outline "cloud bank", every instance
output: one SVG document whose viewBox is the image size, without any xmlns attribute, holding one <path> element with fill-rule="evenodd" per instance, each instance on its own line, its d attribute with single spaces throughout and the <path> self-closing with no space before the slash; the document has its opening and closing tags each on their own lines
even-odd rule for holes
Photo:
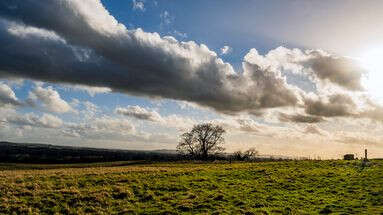
<svg viewBox="0 0 383 215">
<path fill-rule="evenodd" d="M 249 113 L 261 113 L 264 109 L 284 107 L 294 107 L 305 110 L 305 115 L 281 115 L 280 120 L 285 121 L 314 123 L 323 121 L 321 117 L 380 117 L 372 110 L 355 112 L 357 103 L 353 98 L 349 99 L 344 92 L 362 92 L 361 78 L 365 72 L 354 59 L 332 55 L 320 50 L 303 50 L 279 47 L 262 56 L 256 49 L 251 49 L 245 56 L 242 63 L 242 72 L 235 71 L 231 65 L 220 59 L 216 53 L 203 44 L 198 44 L 192 41 L 180 42 L 169 36 L 162 37 L 156 33 L 147 33 L 140 29 L 129 30 L 110 15 L 99 0 L 85 0 L 81 1 L 67 0 L 58 1 L 54 0 L 43 1 L 31 0 L 2 0 L 0 6 L 0 77 L 19 77 L 51 82 L 94 87 L 139 96 L 165 98 L 192 102 L 226 114 Z M 322 90 L 330 88 L 341 89 L 329 95 L 312 97 L 298 87 L 289 83 L 286 79 L 286 72 L 306 76 L 317 88 L 315 93 L 320 94 Z M 45 107 L 54 112 L 69 112 L 71 107 L 62 102 L 48 89 L 36 89 L 33 94 L 44 103 Z M 145 117 L 149 120 L 154 120 L 153 113 L 145 113 L 131 106 L 129 109 L 120 109 L 119 113 L 139 118 Z M 0 99 L 9 103 L 17 103 L 10 93 L 2 93 Z"/>
<path fill-rule="evenodd" d="M 34 114 L 27 114 L 25 115 L 10 115 L 6 117 L 3 121 L 7 123 L 15 125 L 18 127 L 22 127 L 27 126 L 43 128 L 59 128 L 63 125 L 63 121 L 59 118 L 50 114 L 43 114 L 42 116 L 38 116 Z"/>
</svg>

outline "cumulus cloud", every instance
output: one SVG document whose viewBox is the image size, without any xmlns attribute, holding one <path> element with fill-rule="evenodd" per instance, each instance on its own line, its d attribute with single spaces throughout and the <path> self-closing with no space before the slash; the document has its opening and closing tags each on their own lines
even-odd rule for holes
<svg viewBox="0 0 383 215">
<path fill-rule="evenodd" d="M 7 105 L 13 105 L 17 106 L 22 105 L 22 101 L 21 103 L 16 96 L 16 95 L 12 89 L 7 85 L 3 83 L 0 83 L 0 106 Z"/>
<path fill-rule="evenodd" d="M 248 79 L 248 80 L 240 84 L 243 86 L 247 86 L 245 88 L 252 97 L 245 102 L 248 103 L 255 102 L 254 106 L 260 108 L 267 108 L 289 106 L 293 106 L 297 104 L 299 96 L 298 97 L 299 90 L 298 89 L 288 85 L 284 76 L 278 71 L 269 70 L 268 68 L 263 68 L 257 64 L 257 59 L 259 55 L 256 49 L 251 49 L 249 53 L 244 57 L 243 67 L 244 71 L 244 77 Z"/>
<path fill-rule="evenodd" d="M 225 55 L 230 53 L 232 50 L 233 49 L 229 46 L 226 45 L 224 46 L 220 49 L 221 53 L 221 55 Z"/>
<path fill-rule="evenodd" d="M 38 86 L 30 92 L 29 95 L 30 102 L 34 103 L 39 101 L 42 103 L 43 107 L 49 111 L 58 113 L 73 112 L 75 111 L 66 101 L 62 99 L 57 91 L 56 91 L 51 87 L 44 88 L 40 86 Z"/>
<path fill-rule="evenodd" d="M 113 118 L 101 117 L 103 118 L 98 118 L 91 124 L 98 130 L 110 130 L 123 131 L 121 132 L 127 131 L 131 131 L 135 128 L 134 127 L 128 120 L 124 120 Z"/>
<path fill-rule="evenodd" d="M 84 109 L 85 110 L 81 110 L 80 113 L 83 114 L 84 118 L 89 120 L 93 118 L 100 112 L 100 108 L 95 104 L 89 101 L 84 101 L 80 103 L 83 105 Z"/>
<path fill-rule="evenodd" d="M 224 62 L 212 51 L 204 45 L 199 45 L 193 42 L 179 42 L 168 37 L 161 38 L 157 33 L 146 33 L 139 29 L 132 31 L 128 30 L 108 13 L 99 1 L 69 1 L 65 4 L 55 1 L 48 1 L 43 4 L 37 1 L 1 1 L 0 16 L 4 17 L 0 29 L 4 44 L 11 44 L 1 46 L 1 57 L 0 67 L 2 76 L 19 76 L 46 81 L 78 84 L 109 88 L 115 91 L 124 92 L 131 94 L 166 98 L 189 101 L 213 108 L 218 111 L 230 113 L 279 106 L 295 105 L 297 100 L 295 93 L 287 85 L 283 77 L 279 73 L 263 70 L 245 56 L 244 65 L 245 75 L 236 73 L 230 64 Z M 9 30 L 15 26 L 26 33 L 11 34 Z M 31 31 L 30 27 L 40 29 Z"/>
<path fill-rule="evenodd" d="M 181 131 L 183 131 L 186 129 L 190 128 L 198 122 L 186 116 L 181 116 L 174 114 L 169 115 L 165 116 L 161 116 L 157 111 L 135 105 L 134 106 L 120 107 L 116 108 L 115 111 L 118 115 L 119 114 L 135 118 L 141 120 L 149 121 L 155 123 L 164 127 L 173 128 L 175 128 Z"/>
<path fill-rule="evenodd" d="M 4 0 L 0 2 L 0 77 L 20 77 L 46 81 L 106 88 L 119 92 L 140 96 L 174 99 L 191 102 L 228 114 L 235 114 L 240 112 L 261 113 L 262 109 L 305 105 L 306 114 L 320 117 L 351 116 L 353 107 L 351 103 L 343 104 L 339 98 L 324 100 L 307 99 L 304 92 L 286 81 L 285 71 L 289 71 L 307 76 L 315 83 L 336 85 L 346 90 L 355 91 L 362 90 L 361 79 L 364 72 L 353 59 L 337 56 L 318 50 L 303 51 L 298 49 L 277 48 L 264 55 L 260 55 L 256 49 L 251 49 L 244 58 L 242 65 L 243 73 L 237 73 L 230 64 L 225 62 L 206 46 L 192 41 L 180 42 L 172 37 L 162 37 L 156 33 L 147 33 L 140 29 L 129 30 L 108 13 L 100 1 L 91 0 L 75 1 L 66 0 L 60 1 L 43 1 Z M 174 19 L 166 10 L 161 15 L 162 24 L 170 24 Z M 294 116 L 287 120 L 304 121 L 320 120 Z"/>
<path fill-rule="evenodd" d="M 305 101 L 305 112 L 312 115 L 329 117 L 344 116 L 349 116 L 354 115 L 357 113 L 355 111 L 357 106 L 356 105 L 351 97 L 347 95 L 337 94 L 333 95 L 332 95 L 327 98 L 315 100 L 308 98 Z"/>
<path fill-rule="evenodd" d="M 136 105 L 134 106 L 129 106 L 125 108 L 121 107 L 116 108 L 115 111 L 117 113 L 123 115 L 132 117 L 138 119 L 142 120 L 146 120 L 155 122 L 159 122 L 163 121 L 162 116 L 161 118 L 160 114 L 153 110 L 149 110 L 145 108 Z"/>
<path fill-rule="evenodd" d="M 279 115 L 279 121 L 284 122 L 313 123 L 325 122 L 327 118 L 338 117 L 347 117 L 355 119 L 358 118 L 367 118 L 372 120 L 381 121 L 383 120 L 383 108 L 377 104 L 373 103 L 364 97 L 353 97 L 347 94 L 334 93 L 336 94 L 324 95 L 306 96 L 302 105 L 299 106 L 303 108 L 304 113 L 301 113 L 300 108 L 298 112 L 288 114 L 280 112 Z"/>
<path fill-rule="evenodd" d="M 338 56 L 331 54 L 321 50 L 309 50 L 303 51 L 299 49 L 288 49 L 283 47 L 279 47 L 270 51 L 264 56 L 258 55 L 254 60 L 262 69 L 268 68 L 272 70 L 280 70 L 280 69 L 296 73 L 310 76 L 313 81 L 326 82 L 322 84 L 330 83 L 344 88 L 347 90 L 356 91 L 363 90 L 361 82 L 362 77 L 367 71 L 360 66 L 360 62 L 358 60 L 346 57 Z"/>
<path fill-rule="evenodd" d="M 257 123 L 253 120 L 245 119 L 238 119 L 237 121 L 239 125 L 239 129 L 242 131 L 253 133 L 259 133 L 264 132 L 265 128 L 265 127 Z"/>
<path fill-rule="evenodd" d="M 53 115 L 44 113 L 42 116 L 38 116 L 34 114 L 30 114 L 20 115 L 18 114 L 7 116 L 4 121 L 11 124 L 22 127 L 23 126 L 37 127 L 48 128 L 58 128 L 62 126 L 63 125 L 63 121 L 59 118 Z"/>
<path fill-rule="evenodd" d="M 33 113 L 21 114 L 12 109 L 0 109 L 0 125 L 10 128 L 18 129 L 21 131 L 26 130 L 31 130 L 30 134 L 35 138 L 44 140 L 43 134 L 50 136 L 53 134 L 58 135 L 62 135 L 67 137 L 71 137 L 108 140 L 122 140 L 130 135 L 135 135 L 136 132 L 134 127 L 131 122 L 126 119 L 116 118 L 109 116 L 92 117 L 91 119 L 84 119 L 83 122 L 74 122 L 64 121 L 60 118 L 51 114 L 45 113 L 41 115 Z M 40 129 L 49 129 L 49 133 Z M 56 141 L 61 139 L 56 136 Z"/>
<path fill-rule="evenodd" d="M 346 94 L 335 93 L 335 94 L 326 95 L 318 96 L 319 95 L 311 96 L 306 96 L 304 99 L 304 103 L 299 106 L 303 108 L 304 113 L 301 113 L 301 109 L 297 112 L 288 114 L 280 112 L 278 117 L 281 122 L 313 123 L 325 122 L 329 118 L 350 118 L 354 120 L 361 118 L 368 119 L 378 122 L 383 122 L 383 107 L 373 102 L 364 96 L 359 97 Z"/>
<path fill-rule="evenodd" d="M 88 122 L 82 123 L 66 123 L 66 125 L 62 132 L 64 135 L 72 137 L 99 138 L 104 139 L 115 139 L 125 135 L 131 134 L 135 132 L 135 128 L 129 121 L 125 119 L 121 119 L 104 116 L 103 117 L 95 118 Z"/>
<path fill-rule="evenodd" d="M 317 51 L 311 51 L 307 53 L 309 57 L 307 59 L 300 62 L 307 67 L 311 68 L 313 72 L 319 79 L 329 81 L 350 90 L 354 91 L 363 90 L 363 87 L 361 83 L 362 74 L 367 72 L 361 67 L 359 62 L 350 58 L 334 56 Z"/>
</svg>

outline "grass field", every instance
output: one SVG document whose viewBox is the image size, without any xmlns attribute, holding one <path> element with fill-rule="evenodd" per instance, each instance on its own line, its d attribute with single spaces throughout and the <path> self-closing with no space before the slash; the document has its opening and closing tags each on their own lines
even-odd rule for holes
<svg viewBox="0 0 383 215">
<path fill-rule="evenodd" d="M 121 162 L 108 164 L 43 166 L 40 170 L 37 165 L 12 165 L 4 164 L 0 165 L 0 213 L 5 214 L 19 213 L 28 214 L 176 214 L 184 213 L 189 214 L 313 214 L 324 213 L 349 214 L 354 213 L 361 214 L 383 214 L 383 161 L 374 160 L 368 167 L 362 167 L 360 161 L 294 161 L 251 163 L 176 163 L 134 164 Z"/>
</svg>

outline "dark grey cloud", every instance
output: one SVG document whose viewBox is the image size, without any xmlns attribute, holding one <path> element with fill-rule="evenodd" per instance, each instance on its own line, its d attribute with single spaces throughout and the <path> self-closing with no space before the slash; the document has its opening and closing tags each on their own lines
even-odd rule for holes
<svg viewBox="0 0 383 215">
<path fill-rule="evenodd" d="M 307 114 L 316 115 L 314 116 L 332 117 L 336 117 L 355 116 L 355 110 L 357 106 L 356 105 L 350 96 L 341 94 L 336 94 L 330 96 L 327 101 L 319 99 L 315 100 L 315 99 L 306 98 L 305 103 L 305 110 Z"/>
<path fill-rule="evenodd" d="M 255 102 L 255 106 L 264 107 L 271 107 L 294 106 L 298 102 L 298 98 L 297 93 L 291 88 L 287 85 L 286 80 L 273 72 L 266 69 L 266 70 L 261 69 L 258 65 L 251 63 L 251 61 L 246 59 L 252 53 L 250 53 L 245 57 L 245 61 L 243 63 L 243 67 L 245 75 L 249 77 L 251 81 L 249 81 L 250 84 L 247 90 L 249 93 L 253 93 L 255 100 L 251 100 L 245 101 L 249 103 Z"/>
<path fill-rule="evenodd" d="M 282 122 L 288 122 L 305 123 L 317 123 L 325 121 L 323 118 L 324 117 L 316 116 L 307 115 L 299 114 L 291 114 L 279 113 L 279 120 Z"/>
<path fill-rule="evenodd" d="M 327 96 L 323 97 L 311 98 L 308 97 L 304 99 L 304 103 L 302 106 L 304 109 L 306 114 L 302 114 L 296 113 L 291 114 L 279 113 L 279 120 L 283 122 L 313 123 L 317 123 L 321 122 L 326 121 L 327 118 L 338 117 L 347 117 L 356 119 L 363 118 L 383 122 L 383 107 L 380 105 L 370 100 L 368 97 L 354 98 L 346 94 L 334 94 Z M 363 107 L 358 106 L 356 102 L 363 103 Z"/>
<path fill-rule="evenodd" d="M 306 115 L 298 114 L 279 114 L 280 121 L 311 123 L 322 122 L 324 117 L 356 116 L 356 105 L 350 97 L 338 94 L 324 99 L 305 98 L 305 93 L 299 89 L 288 84 L 280 69 L 297 70 L 304 75 L 308 71 L 318 80 L 333 83 L 353 91 L 362 90 L 361 78 L 364 71 L 351 59 L 335 56 L 319 51 L 311 51 L 303 52 L 297 49 L 292 50 L 280 47 L 261 57 L 254 48 L 245 56 L 242 65 L 243 73 L 236 73 L 230 64 L 223 62 L 216 54 L 205 46 L 191 42 L 179 42 L 172 37 L 161 37 L 156 33 L 148 33 L 141 30 L 128 30 L 110 15 L 99 1 L 90 1 L 48 0 L 43 2 L 35 0 L 2 0 L 0 4 L 0 64 L 0 77 L 20 77 L 51 82 L 55 82 L 86 86 L 109 88 L 114 91 L 140 96 L 165 98 L 188 101 L 212 108 L 217 111 L 229 114 L 235 114 L 239 112 L 262 113 L 262 109 L 291 106 L 296 106 L 302 98 Z M 120 113 L 144 120 L 159 121 L 152 113 L 141 113 L 130 109 L 116 111 Z M 363 113 L 363 117 L 380 117 L 379 113 L 370 111 Z M 7 101 L 17 103 L 16 99 Z M 65 106 L 68 111 L 70 107 L 61 102 Z"/>
<path fill-rule="evenodd" d="M 0 15 L 1 19 L 0 28 L 0 76 L 7 77 L 22 77 L 45 81 L 85 85 L 99 87 L 107 87 L 115 91 L 141 96 L 158 97 L 195 102 L 200 105 L 210 107 L 220 112 L 233 113 L 244 111 L 252 111 L 265 108 L 295 105 L 298 99 L 294 89 L 290 88 L 286 83 L 285 79 L 277 73 L 268 71 L 245 59 L 244 64 L 244 74 L 235 73 L 230 64 L 224 62 L 204 45 L 199 45 L 193 42 L 179 42 L 171 37 L 161 37 L 155 33 L 146 33 L 139 29 L 132 31 L 126 29 L 123 25 L 119 23 L 105 10 L 100 1 L 67 1 L 5 0 L 0 2 Z"/>
<path fill-rule="evenodd" d="M 360 65 L 356 60 L 349 58 L 330 55 L 325 55 L 321 52 L 317 51 L 312 51 L 307 55 L 311 56 L 306 60 L 299 62 L 308 67 L 310 67 L 318 78 L 322 80 L 327 80 L 338 85 L 350 90 L 354 91 L 363 90 L 361 82 L 362 75 L 367 72 Z"/>
</svg>

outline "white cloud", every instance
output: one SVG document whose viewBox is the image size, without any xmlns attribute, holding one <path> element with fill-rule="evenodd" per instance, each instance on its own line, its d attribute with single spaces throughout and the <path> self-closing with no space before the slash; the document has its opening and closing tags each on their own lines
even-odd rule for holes
<svg viewBox="0 0 383 215">
<path fill-rule="evenodd" d="M 245 56 L 243 68 L 244 73 L 236 73 L 230 64 L 226 63 L 205 45 L 192 42 L 181 42 L 169 37 L 162 38 L 156 33 L 148 33 L 139 29 L 131 31 L 110 15 L 99 1 L 75 1 L 64 5 L 51 2 L 47 6 L 56 10 L 41 10 L 41 5 L 29 2 L 29 6 L 18 7 L 19 12 L 6 17 L 17 23 L 17 13 L 27 10 L 35 15 L 25 21 L 25 25 L 43 28 L 54 32 L 64 38 L 67 44 L 35 38 L 20 38 L 8 34 L 9 21 L 3 20 L 0 33 L 11 43 L 21 48 L 12 49 L 12 55 L 0 62 L 0 68 L 13 68 L 11 71 L 5 70 L 0 73 L 24 76 L 45 81 L 60 82 L 110 88 L 114 91 L 146 96 L 188 101 L 226 113 L 234 113 L 281 106 L 295 106 L 298 100 L 295 89 L 289 87 L 281 73 L 260 70 L 258 64 L 249 61 Z M 160 14 L 166 24 L 172 21 L 171 16 L 167 10 Z M 22 64 L 13 69 L 14 61 L 19 62 L 24 61 L 33 62 L 38 65 Z M 87 54 L 87 58 L 80 60 L 77 55 L 78 50 L 84 50 Z M 33 46 L 35 42 L 36 47 L 25 52 L 14 53 L 26 46 Z M 68 18 L 73 19 L 70 23 L 76 23 L 76 28 L 61 20 Z M 11 50 L 4 50 L 7 46 L 0 46 L 1 53 L 7 53 Z M 45 21 L 64 24 L 60 25 L 40 22 Z M 11 72 L 15 69 L 18 73 Z"/>
<path fill-rule="evenodd" d="M 87 101 L 83 102 L 82 103 L 82 104 L 85 108 L 86 109 L 81 111 L 81 112 L 84 116 L 85 119 L 90 119 L 94 118 L 97 114 L 98 113 L 100 112 L 99 107 L 95 104 L 91 102 Z"/>
<path fill-rule="evenodd" d="M 51 87 L 44 88 L 40 86 L 36 86 L 36 88 L 32 90 L 29 94 L 29 97 L 30 101 L 36 102 L 40 101 L 45 109 L 52 112 L 60 113 L 71 112 L 75 112 L 75 111 L 66 101 L 62 99 L 57 91 L 56 91 Z"/>
<path fill-rule="evenodd" d="M 109 139 L 114 140 L 116 139 L 123 140 L 126 135 L 131 135 L 135 133 L 135 127 L 131 123 L 131 122 L 125 119 L 114 118 L 107 116 L 103 116 L 101 117 L 91 119 L 93 120 L 88 120 L 84 123 L 66 123 L 66 125 L 62 132 L 64 135 L 72 137 L 81 137 L 93 139 Z"/>
<path fill-rule="evenodd" d="M 10 115 L 5 118 L 5 122 L 8 123 L 21 127 L 26 126 L 36 127 L 49 128 L 59 128 L 63 125 L 63 121 L 59 118 L 53 115 L 44 113 L 42 116 L 38 116 L 34 114 L 31 113 L 23 115 L 19 114 L 14 114 Z"/>
<path fill-rule="evenodd" d="M 63 122 L 61 119 L 53 115 L 44 113 L 40 119 L 38 121 L 41 126 L 51 128 L 58 128 L 62 126 Z"/>
<path fill-rule="evenodd" d="M 46 30 L 41 28 L 37 28 L 32 26 L 27 26 L 14 23 L 12 23 L 7 30 L 8 30 L 9 33 L 18 37 L 24 38 L 35 37 L 46 40 L 52 40 L 59 41 L 65 44 L 65 40 L 58 35 L 53 31 Z"/>
<path fill-rule="evenodd" d="M 145 11 L 144 2 L 139 0 L 134 0 L 132 1 L 133 5 L 133 10 L 136 10 Z"/>
<path fill-rule="evenodd" d="M 162 126 L 170 127 L 171 128 L 175 128 L 179 130 L 180 131 L 184 131 L 193 127 L 193 125 L 197 124 L 198 121 L 195 120 L 189 117 L 173 114 L 163 117 L 163 118 Z"/>
<path fill-rule="evenodd" d="M 87 93 L 91 96 L 93 97 L 97 94 L 103 94 L 112 92 L 113 91 L 109 88 L 105 87 L 94 87 L 83 85 L 63 85 L 64 90 L 65 89 L 72 90 L 83 91 Z"/>
<path fill-rule="evenodd" d="M 256 49 L 251 49 L 244 58 L 242 64 L 243 73 L 235 71 L 232 66 L 221 59 L 205 45 L 194 42 L 180 42 L 172 37 L 162 37 L 158 34 L 145 32 L 141 29 L 129 30 L 112 16 L 99 1 L 90 0 L 76 1 L 63 0 L 66 4 L 56 1 L 40 4 L 36 1 L 17 1 L 13 3 L 6 2 L 0 18 L 0 52 L 2 56 L 0 63 L 0 76 L 5 77 L 21 77 L 44 81 L 87 85 L 95 87 L 105 87 L 114 91 L 136 95 L 170 99 L 191 102 L 228 114 L 249 113 L 259 113 L 272 108 L 308 106 L 306 114 L 317 115 L 324 117 L 354 117 L 354 114 L 342 114 L 344 97 L 339 93 L 340 89 L 349 92 L 359 92 L 362 88 L 360 82 L 363 72 L 354 60 L 346 57 L 338 56 L 319 50 L 311 50 L 289 49 L 282 47 L 272 50 L 261 56 Z M 325 103 L 320 99 L 311 102 L 307 93 L 287 81 L 286 72 L 307 76 L 317 88 L 314 94 L 321 94 L 324 86 L 336 86 L 340 88 L 328 95 L 323 96 Z M 163 11 L 160 16 L 163 25 L 169 25 L 175 20 L 168 11 Z M 57 111 L 69 111 L 64 102 L 59 102 L 64 108 L 57 110 L 46 102 L 45 106 Z M 295 120 L 306 121 L 306 115 L 286 118 Z M 335 115 L 323 109 L 340 111 Z M 381 112 L 367 114 L 371 116 Z M 350 105 L 347 110 L 355 106 Z"/>
<path fill-rule="evenodd" d="M 164 26 L 169 25 L 174 21 L 174 17 L 170 15 L 170 13 L 169 12 L 165 10 L 166 11 L 163 11 L 160 15 L 161 22 L 161 26 Z"/>
<path fill-rule="evenodd" d="M 220 49 L 221 53 L 221 55 L 225 55 L 231 53 L 232 49 L 230 46 L 224 45 L 226 46 L 224 46 Z"/>
<path fill-rule="evenodd" d="M 160 114 L 153 110 L 149 110 L 143 107 L 141 107 L 136 105 L 134 106 L 129 106 L 125 108 L 121 107 L 116 108 L 115 112 L 119 114 L 136 118 L 136 119 L 145 120 L 156 122 L 160 122 L 163 121 L 162 116 L 161 118 Z"/>
<path fill-rule="evenodd" d="M 180 38 L 184 39 L 188 37 L 188 35 L 186 33 L 175 30 L 171 33 L 174 35 Z"/>
<path fill-rule="evenodd" d="M 73 107 L 78 107 L 80 105 L 80 101 L 78 99 L 74 98 L 72 98 L 72 102 L 71 100 L 70 105 Z"/>
<path fill-rule="evenodd" d="M 96 118 L 92 123 L 92 124 L 96 130 L 110 131 L 127 132 L 134 130 L 134 126 L 132 125 L 130 121 L 122 119 L 116 118 L 104 117 L 100 117 L 102 118 Z"/>
<path fill-rule="evenodd" d="M 347 90 L 355 91 L 362 90 L 361 80 L 362 76 L 366 71 L 362 68 L 357 60 L 351 58 L 334 55 L 321 50 L 309 50 L 303 51 L 299 49 L 289 49 L 282 47 L 278 47 L 277 49 L 271 50 L 264 56 L 260 55 L 256 49 L 250 49 L 251 57 L 251 61 L 256 64 L 262 69 L 289 71 L 299 74 L 309 76 L 313 82 L 321 82 L 322 85 L 326 85 L 331 84 L 339 86 Z"/>
<path fill-rule="evenodd" d="M 179 130 L 184 130 L 191 127 L 198 122 L 188 117 L 173 114 L 166 116 L 161 116 L 157 111 L 148 109 L 146 108 L 135 105 L 136 106 L 129 106 L 125 108 L 120 107 L 116 108 L 115 112 L 119 114 L 132 117 L 140 120 L 144 120 L 149 121 L 168 128 L 175 128 Z"/>
<path fill-rule="evenodd" d="M 23 104 L 19 101 L 14 92 L 9 86 L 5 84 L 0 82 L 0 106 L 5 105 L 20 105 Z"/>
</svg>

